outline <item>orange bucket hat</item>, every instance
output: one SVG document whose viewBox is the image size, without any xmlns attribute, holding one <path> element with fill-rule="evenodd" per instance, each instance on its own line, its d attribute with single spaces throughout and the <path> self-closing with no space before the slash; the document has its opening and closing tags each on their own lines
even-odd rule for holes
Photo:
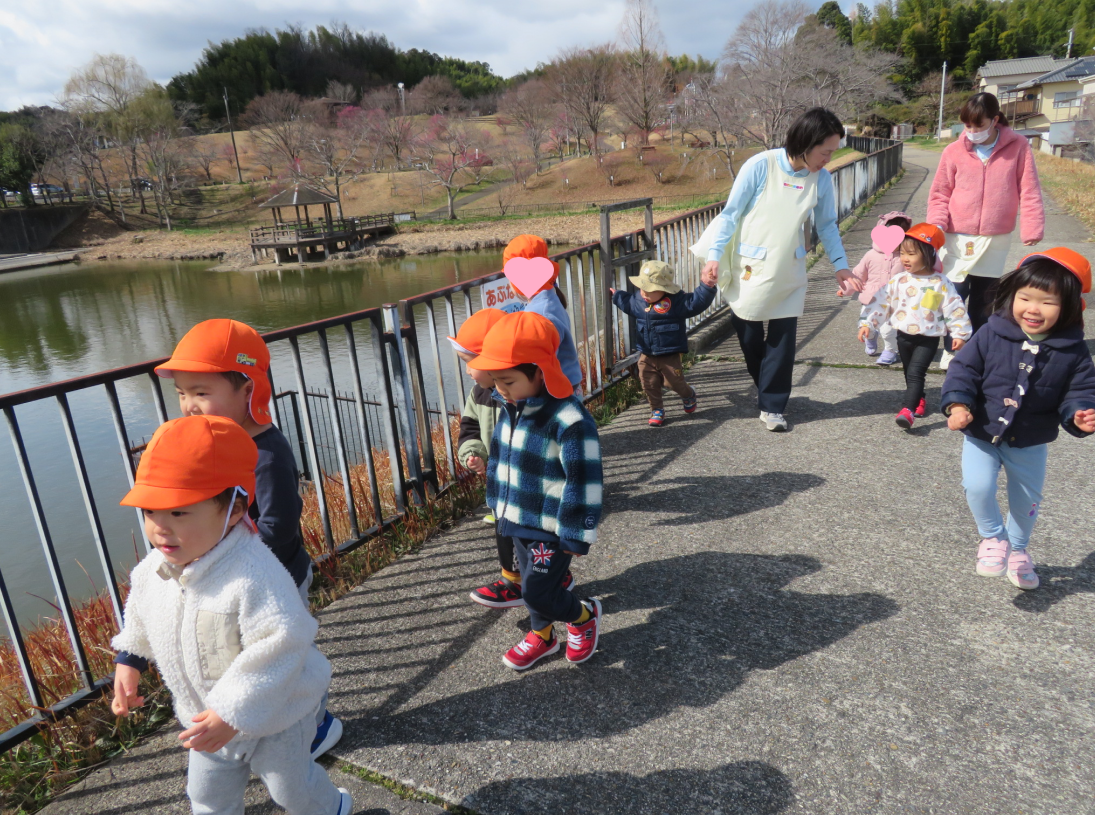
<svg viewBox="0 0 1095 815">
<path fill-rule="evenodd" d="M 485 337 L 490 330 L 506 313 L 500 309 L 484 308 L 473 314 L 464 321 L 457 333 L 456 337 L 446 337 L 457 351 L 475 356 L 481 353 Z"/>
<path fill-rule="evenodd" d="M 921 223 L 913 226 L 906 231 L 906 235 L 911 238 L 929 245 L 937 251 L 943 247 L 945 243 L 945 234 L 937 227 L 928 223 Z"/>
<path fill-rule="evenodd" d="M 551 395 L 561 399 L 572 395 L 574 389 L 563 372 L 557 356 L 560 341 L 558 333 L 551 321 L 541 315 L 531 312 L 524 311 L 507 314 L 498 321 L 485 338 L 481 354 L 469 363 L 470 367 L 478 370 L 491 371 L 503 370 L 529 363 L 537 365 L 543 373 L 546 388 Z"/>
<path fill-rule="evenodd" d="M 523 234 L 512 239 L 506 247 L 503 254 L 503 269 L 508 261 L 516 257 L 531 258 L 548 258 L 548 246 L 546 241 L 537 235 Z M 558 264 L 552 261 L 554 268 L 554 273 L 551 279 L 543 285 L 540 291 L 552 289 L 558 280 L 559 272 Z"/>
<path fill-rule="evenodd" d="M 133 487 L 121 501 L 121 505 L 153 510 L 164 510 L 191 505 L 212 498 L 228 489 L 238 487 L 245 491 L 248 503 L 254 499 L 258 450 L 250 435 L 234 421 L 220 416 L 192 415 L 166 422 L 157 429 L 141 457 Z"/>
<path fill-rule="evenodd" d="M 174 371 L 222 373 L 232 371 L 246 375 L 253 383 L 249 407 L 252 420 L 261 425 L 272 423 L 270 404 L 272 390 L 267 372 L 270 364 L 270 354 L 266 344 L 256 330 L 244 323 L 229 319 L 210 319 L 197 324 L 179 341 L 170 359 L 155 369 L 158 376 L 172 379 Z"/>
<path fill-rule="evenodd" d="M 1082 292 L 1086 294 L 1090 292 L 1092 283 L 1091 264 L 1085 257 L 1073 250 L 1065 247 L 1054 247 L 1040 252 L 1029 254 L 1020 261 L 1019 267 L 1026 265 L 1029 261 L 1040 258 L 1044 258 L 1055 262 L 1064 267 L 1075 275 L 1081 282 Z"/>
</svg>

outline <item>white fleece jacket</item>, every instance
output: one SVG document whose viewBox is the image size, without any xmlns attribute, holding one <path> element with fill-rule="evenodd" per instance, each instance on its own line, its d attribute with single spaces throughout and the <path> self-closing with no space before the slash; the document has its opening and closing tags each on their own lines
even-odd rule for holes
<svg viewBox="0 0 1095 815">
<path fill-rule="evenodd" d="M 112 641 L 112 646 L 155 661 L 174 699 L 177 717 L 186 726 L 195 714 L 210 708 L 244 736 L 257 738 L 277 734 L 316 711 L 332 675 L 329 663 L 313 645 L 318 625 L 302 604 L 291 576 L 256 534 L 241 522 L 210 552 L 182 569 L 167 563 L 158 549 L 149 554 L 133 569 L 122 631 Z"/>
</svg>

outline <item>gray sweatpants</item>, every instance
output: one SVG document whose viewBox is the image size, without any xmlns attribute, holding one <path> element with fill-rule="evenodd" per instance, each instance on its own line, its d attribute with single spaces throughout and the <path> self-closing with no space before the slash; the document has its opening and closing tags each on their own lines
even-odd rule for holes
<svg viewBox="0 0 1095 815">
<path fill-rule="evenodd" d="M 259 739 L 235 739 L 215 754 L 190 750 L 187 789 L 194 815 L 244 815 L 244 792 L 252 771 L 262 780 L 274 801 L 292 815 L 337 815 L 342 797 L 323 768 L 310 758 L 310 747 L 316 731 L 315 717 L 309 714 L 285 731 Z"/>
</svg>

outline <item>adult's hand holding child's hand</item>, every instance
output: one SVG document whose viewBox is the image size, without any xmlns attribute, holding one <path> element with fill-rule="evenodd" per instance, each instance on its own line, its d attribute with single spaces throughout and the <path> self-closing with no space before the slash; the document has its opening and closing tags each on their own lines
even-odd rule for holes
<svg viewBox="0 0 1095 815">
<path fill-rule="evenodd" d="M 234 728 L 222 719 L 210 708 L 194 716 L 192 720 L 197 724 L 180 734 L 179 738 L 183 743 L 184 747 L 202 752 L 216 752 L 225 746 L 239 731 Z"/>
<path fill-rule="evenodd" d="M 717 263 L 708 263 L 705 266 L 701 276 L 701 281 L 705 286 L 714 287 L 717 283 L 718 278 L 717 269 Z"/>
<path fill-rule="evenodd" d="M 950 413 L 948 417 L 948 428 L 952 430 L 959 431 L 965 428 L 971 423 L 973 418 L 971 413 L 965 405 L 952 405 L 950 409 Z"/>
<path fill-rule="evenodd" d="M 468 468 L 472 470 L 481 476 L 485 475 L 486 471 L 486 464 L 480 456 L 470 456 L 467 462 Z"/>
<path fill-rule="evenodd" d="M 862 292 L 864 287 L 863 282 L 853 274 L 850 270 L 845 268 L 837 271 L 836 274 L 837 279 L 841 284 L 842 288 L 850 293 L 851 291 Z"/>
<path fill-rule="evenodd" d="M 1078 429 L 1089 434 L 1095 432 L 1095 410 L 1089 409 L 1087 410 L 1077 411 L 1073 418 L 1074 423 Z"/>
<path fill-rule="evenodd" d="M 118 716 L 128 716 L 132 708 L 140 707 L 144 702 L 144 697 L 138 695 L 138 688 L 140 676 L 140 671 L 132 667 L 118 664 L 115 671 L 114 696 L 111 706 L 113 713 Z"/>
</svg>

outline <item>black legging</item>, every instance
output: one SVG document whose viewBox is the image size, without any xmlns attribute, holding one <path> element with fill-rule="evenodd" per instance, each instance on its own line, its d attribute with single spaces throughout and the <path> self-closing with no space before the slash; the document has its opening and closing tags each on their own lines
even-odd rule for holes
<svg viewBox="0 0 1095 815">
<path fill-rule="evenodd" d="M 508 572 L 515 573 L 519 573 L 519 569 L 516 558 L 513 540 L 511 537 L 498 534 L 496 522 L 496 543 L 500 566 Z"/>
<path fill-rule="evenodd" d="M 899 330 L 897 334 L 898 351 L 903 365 L 906 384 L 903 406 L 913 412 L 918 407 L 920 400 L 924 398 L 925 388 L 925 375 L 939 347 L 940 337 L 908 334 Z"/>
<path fill-rule="evenodd" d="M 974 333 L 987 322 L 988 316 L 987 311 L 991 305 L 991 300 L 988 296 L 991 288 L 997 283 L 997 279 L 970 275 L 963 282 L 954 284 L 958 294 L 965 301 Z M 944 339 L 944 347 L 948 352 L 952 351 L 952 338 L 948 333 Z"/>
</svg>

